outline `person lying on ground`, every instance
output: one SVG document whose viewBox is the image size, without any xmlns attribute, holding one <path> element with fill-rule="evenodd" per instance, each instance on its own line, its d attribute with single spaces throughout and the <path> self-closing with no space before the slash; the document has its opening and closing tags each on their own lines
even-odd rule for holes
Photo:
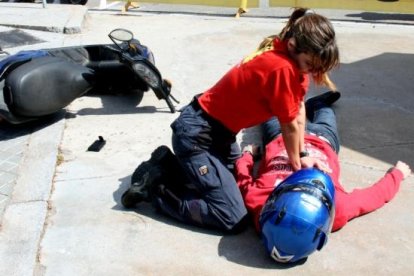
<svg viewBox="0 0 414 276">
<path fill-rule="evenodd" d="M 273 118 L 261 125 L 266 148 L 258 172 L 257 178 L 253 177 L 254 158 L 258 156 L 259 147 L 255 144 L 244 147 L 242 157 L 236 161 L 236 179 L 246 206 L 253 219 L 257 232 L 261 234 L 265 247 L 271 257 L 278 262 L 285 263 L 297 262 L 306 258 L 316 250 L 321 250 L 326 243 L 329 232 L 338 230 L 344 226 L 349 220 L 373 211 L 381 207 L 392 199 L 399 189 L 401 181 L 410 175 L 411 171 L 410 166 L 399 160 L 380 180 L 368 187 L 347 192 L 339 181 L 340 168 L 338 158 L 338 153 L 340 147 L 335 115 L 331 106 L 340 96 L 340 92 L 328 92 L 307 100 L 305 106 L 309 121 L 306 126 L 305 145 L 306 151 L 301 153 L 302 159 L 311 156 L 318 159 L 328 167 L 328 174 L 315 169 L 302 169 L 296 172 L 290 164 L 281 132 L 279 122 Z"/>
<path fill-rule="evenodd" d="M 386 172 L 384 176 L 371 186 L 363 188 L 357 188 L 350 192 L 346 191 L 339 181 L 340 173 L 340 166 L 338 158 L 338 154 L 340 147 L 335 114 L 330 105 L 340 97 L 339 92 L 328 92 L 307 100 L 305 104 L 309 121 L 306 127 L 305 143 L 306 151 L 302 155 L 305 159 L 308 155 L 318 159 L 329 167 L 329 175 L 334 183 L 335 191 L 335 213 L 332 231 L 340 230 L 349 220 L 376 210 L 392 199 L 398 191 L 401 182 L 411 174 L 411 169 L 406 163 L 399 161 Z M 280 134 L 280 126 L 277 120 L 273 118 L 261 125 L 265 144 L 265 152 L 256 178 L 253 177 L 253 170 L 254 158 L 258 153 L 258 147 L 254 145 L 249 145 L 245 147 L 241 158 L 236 161 L 236 179 L 244 200 L 246 207 L 253 217 L 257 230 L 260 231 L 259 219 L 263 206 L 275 187 L 294 171 L 288 159 L 284 142 Z"/>
</svg>

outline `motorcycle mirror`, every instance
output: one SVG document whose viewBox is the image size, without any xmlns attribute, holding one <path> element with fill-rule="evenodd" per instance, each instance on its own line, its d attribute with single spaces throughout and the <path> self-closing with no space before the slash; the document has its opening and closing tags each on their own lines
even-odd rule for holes
<svg viewBox="0 0 414 276">
<path fill-rule="evenodd" d="M 122 51 L 123 51 L 126 49 L 122 49 L 121 45 L 118 43 L 116 42 L 127 42 L 129 46 L 129 42 L 133 39 L 133 34 L 131 31 L 124 29 L 115 29 L 108 34 L 109 37 L 116 46 Z"/>
<path fill-rule="evenodd" d="M 123 42 L 128 42 L 132 40 L 133 38 L 133 34 L 131 31 L 124 29 L 116 29 L 112 31 L 111 31 L 108 36 L 112 39 L 110 40 L 115 40 Z"/>
</svg>

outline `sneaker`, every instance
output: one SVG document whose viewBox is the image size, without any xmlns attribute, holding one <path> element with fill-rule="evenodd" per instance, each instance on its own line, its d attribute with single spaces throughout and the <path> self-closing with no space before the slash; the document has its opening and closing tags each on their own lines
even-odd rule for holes
<svg viewBox="0 0 414 276">
<path fill-rule="evenodd" d="M 311 98 L 307 100 L 306 100 L 305 104 L 306 112 L 308 119 L 312 121 L 314 112 L 319 109 L 323 107 L 328 107 L 332 105 L 334 103 L 341 97 L 341 93 L 337 91 L 329 91 Z"/>
<path fill-rule="evenodd" d="M 141 182 L 140 181 L 146 172 L 147 172 L 154 166 L 168 166 L 168 163 L 175 158 L 174 154 L 172 152 L 167 146 L 163 145 L 161 146 L 160 146 L 152 152 L 151 157 L 148 161 L 145 161 L 142 163 L 137 167 L 132 175 L 131 179 L 131 183 Z"/>
<path fill-rule="evenodd" d="M 132 175 L 130 188 L 122 195 L 121 202 L 125 208 L 133 208 L 137 204 L 143 201 L 151 202 L 153 188 L 165 177 L 166 173 L 165 167 L 166 169 L 173 161 L 176 157 L 168 147 L 163 145 L 154 150 L 149 160 L 143 162 L 137 167 Z"/>
<path fill-rule="evenodd" d="M 121 200 L 122 205 L 126 208 L 131 208 L 135 207 L 135 205 L 145 200 L 149 197 L 147 189 L 143 189 L 143 185 L 140 185 L 140 183 L 133 183 L 129 189 L 122 195 Z"/>
<path fill-rule="evenodd" d="M 145 166 L 141 166 L 141 168 L 147 168 L 147 171 L 144 172 L 140 180 L 132 182 L 130 188 L 122 195 L 121 200 L 122 205 L 126 208 L 133 208 L 137 204 L 144 201 L 150 202 L 152 197 L 153 191 L 162 178 L 163 174 L 164 174 L 162 170 L 159 166 L 153 165 L 146 163 Z"/>
</svg>

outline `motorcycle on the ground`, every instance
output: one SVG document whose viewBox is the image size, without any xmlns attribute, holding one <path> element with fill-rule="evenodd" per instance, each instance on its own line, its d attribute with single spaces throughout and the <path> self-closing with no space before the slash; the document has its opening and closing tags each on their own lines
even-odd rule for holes
<svg viewBox="0 0 414 276">
<path fill-rule="evenodd" d="M 121 92 L 125 91 L 144 91 L 153 90 L 157 98 L 165 100 L 172 114 L 176 111 L 172 101 L 178 102 L 171 94 L 171 84 L 168 80 L 164 79 L 155 65 L 153 54 L 150 49 L 134 38 L 132 32 L 124 29 L 115 29 L 108 34 L 114 44 L 78 46 L 28 51 L 22 51 L 12 55 L 0 50 L 0 55 L 6 55 L 4 59 L 0 60 L 0 97 L 0 117 L 13 124 L 18 124 L 38 119 L 57 112 L 79 97 L 92 90 Z"/>
</svg>

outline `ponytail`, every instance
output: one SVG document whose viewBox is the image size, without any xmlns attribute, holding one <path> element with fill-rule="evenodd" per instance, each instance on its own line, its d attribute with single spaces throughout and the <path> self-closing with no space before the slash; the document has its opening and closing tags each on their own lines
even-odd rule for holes
<svg viewBox="0 0 414 276">
<path fill-rule="evenodd" d="M 296 8 L 291 15 L 286 25 L 279 34 L 280 39 L 283 41 L 288 39 L 293 36 L 292 35 L 291 31 L 292 27 L 298 19 L 302 17 L 310 11 L 309 9 L 305 8 Z"/>
<path fill-rule="evenodd" d="M 278 38 L 283 41 L 291 37 L 289 34 L 291 27 L 296 21 L 299 18 L 306 14 L 309 10 L 305 8 L 296 8 L 292 14 L 291 15 L 286 25 L 279 34 L 280 35 L 272 35 L 265 38 L 260 44 L 258 48 L 258 50 L 260 50 L 270 45 L 275 38 Z"/>
<path fill-rule="evenodd" d="M 261 50 L 271 45 L 272 44 L 274 39 L 278 37 L 277 35 L 272 35 L 267 37 L 260 43 L 260 44 L 258 48 L 258 50 Z"/>
<path fill-rule="evenodd" d="M 314 75 L 313 78 L 314 82 L 318 85 L 322 85 L 326 86 L 329 90 L 333 91 L 337 91 L 337 87 L 336 86 L 331 80 L 329 77 L 328 73 L 324 73 L 319 76 L 320 75 Z"/>
</svg>

